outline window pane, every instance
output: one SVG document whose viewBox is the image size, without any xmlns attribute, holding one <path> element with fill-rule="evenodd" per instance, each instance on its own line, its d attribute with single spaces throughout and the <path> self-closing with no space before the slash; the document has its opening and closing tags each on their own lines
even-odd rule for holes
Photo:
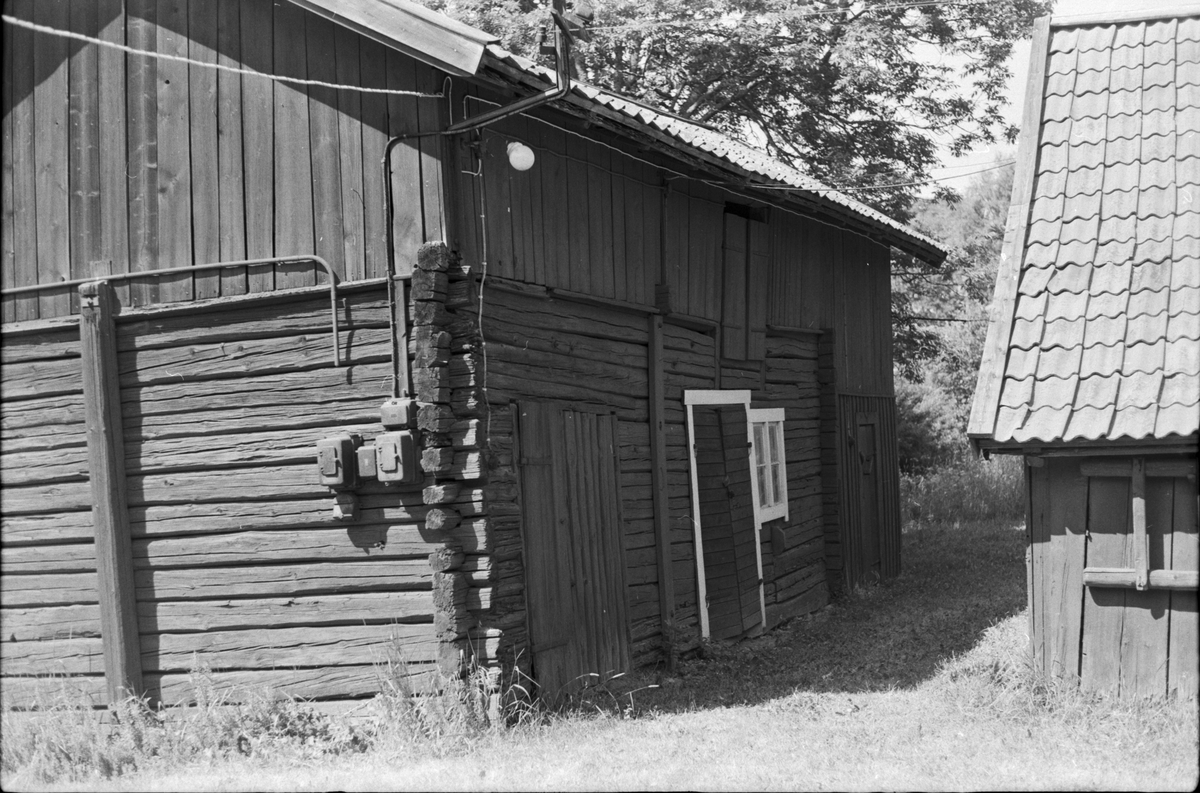
<svg viewBox="0 0 1200 793">
<path fill-rule="evenodd" d="M 769 424 L 770 430 L 768 433 L 770 440 L 771 449 L 769 458 L 772 463 L 778 464 L 781 460 L 781 449 L 780 451 L 782 430 L 781 422 L 773 422 Z"/>
<path fill-rule="evenodd" d="M 766 470 L 767 465 L 756 465 L 759 496 L 760 502 L 760 506 L 768 506 L 769 504 L 767 489 L 768 482 Z"/>
<path fill-rule="evenodd" d="M 772 495 L 770 505 L 776 505 L 780 503 L 782 496 L 781 469 L 783 467 L 777 463 L 771 465 Z"/>
</svg>

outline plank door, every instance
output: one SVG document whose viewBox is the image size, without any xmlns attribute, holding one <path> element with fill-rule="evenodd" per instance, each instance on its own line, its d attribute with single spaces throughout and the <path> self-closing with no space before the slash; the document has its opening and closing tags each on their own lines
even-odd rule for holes
<svg viewBox="0 0 1200 793">
<path fill-rule="evenodd" d="M 527 601 L 533 671 L 543 696 L 558 697 L 600 676 L 607 677 L 628 667 L 629 645 L 626 612 L 616 417 L 611 414 L 599 414 L 551 403 L 521 402 L 518 423 Z"/>
<path fill-rule="evenodd" d="M 755 524 L 751 482 L 751 467 L 745 407 L 740 405 L 698 405 L 694 407 L 695 448 L 707 607 L 710 637 L 721 639 L 736 639 L 761 631 L 762 622 L 757 552 L 755 542 Z"/>
<path fill-rule="evenodd" d="M 877 581 L 881 576 L 880 534 L 882 530 L 880 515 L 879 427 L 878 414 L 873 412 L 856 414 L 856 449 L 859 480 L 859 531 L 860 567 L 864 581 Z"/>
</svg>

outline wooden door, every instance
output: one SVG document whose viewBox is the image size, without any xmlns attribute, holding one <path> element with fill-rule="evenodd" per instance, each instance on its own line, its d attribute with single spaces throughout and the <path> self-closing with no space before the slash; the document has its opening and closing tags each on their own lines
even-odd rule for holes
<svg viewBox="0 0 1200 793">
<path fill-rule="evenodd" d="M 864 581 L 880 580 L 881 572 L 880 537 L 882 528 L 880 518 L 880 482 L 878 436 L 878 413 L 856 413 L 856 449 L 858 461 L 860 511 L 859 533 L 860 565 Z"/>
<path fill-rule="evenodd" d="M 762 624 L 759 577 L 746 416 L 745 407 L 740 405 L 698 405 L 693 408 L 694 446 L 699 496 L 700 524 L 710 637 L 722 639 L 736 639 L 761 630 Z"/>
<path fill-rule="evenodd" d="M 628 666 L 629 646 L 625 595 L 616 416 L 584 411 L 554 403 L 522 402 L 519 408 L 518 432 L 527 602 L 533 671 L 543 696 L 556 697 L 584 684 L 595 675 L 608 677 Z"/>
</svg>

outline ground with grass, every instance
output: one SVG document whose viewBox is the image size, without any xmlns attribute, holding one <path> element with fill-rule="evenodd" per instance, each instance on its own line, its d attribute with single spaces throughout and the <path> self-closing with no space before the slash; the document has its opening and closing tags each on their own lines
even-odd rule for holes
<svg viewBox="0 0 1200 793">
<path fill-rule="evenodd" d="M 481 729 L 453 714 L 422 712 L 401 696 L 392 698 L 386 728 L 372 732 L 335 723 L 306 727 L 301 717 L 277 705 L 275 718 L 293 725 L 271 741 L 257 737 L 239 753 L 236 739 L 202 752 L 185 748 L 170 759 L 131 752 L 139 767 L 104 777 L 84 765 L 50 780 L 45 759 L 20 765 L 13 738 L 5 734 L 4 789 L 154 790 L 649 789 L 1036 789 L 1193 790 L 1198 780 L 1197 702 L 1166 701 L 1113 702 L 1059 689 L 1034 675 L 1028 662 L 1022 528 L 1014 518 L 1005 520 L 912 522 L 903 535 L 904 573 L 895 580 L 849 594 L 822 612 L 740 645 L 713 645 L 674 672 L 627 676 L 591 690 L 571 711 L 555 714 L 524 712 L 522 723 L 506 730 Z"/>
</svg>

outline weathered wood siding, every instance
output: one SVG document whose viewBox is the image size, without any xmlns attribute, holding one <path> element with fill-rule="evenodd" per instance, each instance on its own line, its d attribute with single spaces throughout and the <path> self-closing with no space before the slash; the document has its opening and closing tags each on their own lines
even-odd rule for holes
<svg viewBox="0 0 1200 793">
<path fill-rule="evenodd" d="M 104 687 L 95 551 L 93 539 L 78 327 L 70 325 L 26 334 L 0 336 L 3 377 L 0 393 L 0 537 L 4 553 L 0 557 L 0 670 L 5 707 L 36 697 L 39 676 L 58 675 L 58 685 L 87 696 L 103 695 Z"/>
<path fill-rule="evenodd" d="M 658 614 L 647 406 L 647 320 L 644 314 L 556 299 L 536 289 L 485 288 L 482 299 L 480 331 L 482 350 L 475 352 L 480 360 L 487 351 L 486 401 L 489 442 L 498 463 L 488 471 L 489 512 L 500 516 L 515 510 L 511 531 L 520 543 L 520 506 L 515 488 L 501 490 L 500 484 L 518 474 L 510 465 L 513 427 L 509 415 L 509 402 L 525 400 L 608 409 L 616 414 L 620 465 L 618 479 L 626 584 L 625 601 L 633 662 L 641 664 L 658 652 Z M 519 554 L 514 558 L 497 559 L 497 591 L 515 591 L 523 599 L 524 564 Z M 480 617 L 481 624 L 507 625 L 514 608 L 524 612 L 523 602 L 497 602 L 495 614 Z M 516 643 L 522 634 L 514 631 L 508 638 Z"/>
<path fill-rule="evenodd" d="M 1087 586 L 1082 582 L 1085 567 L 1133 568 L 1135 559 L 1129 477 L 1089 476 L 1083 468 L 1105 458 L 1045 458 L 1028 468 L 1029 609 L 1035 665 L 1047 674 L 1079 682 L 1084 688 L 1131 696 L 1171 694 L 1194 696 L 1197 690 L 1198 617 L 1196 592 Z M 1196 480 L 1193 476 L 1156 476 L 1151 461 L 1161 458 L 1148 457 L 1145 498 L 1149 569 L 1156 570 L 1196 571 L 1200 557 Z"/>
<path fill-rule="evenodd" d="M 376 282 L 343 291 L 338 310 L 343 367 L 334 367 L 327 292 L 321 288 L 124 314 L 118 320 L 118 355 L 137 606 L 146 692 L 171 704 L 193 697 L 188 671 L 202 665 L 218 686 L 269 685 L 295 695 L 331 699 L 367 696 L 379 690 L 378 665 L 401 653 L 413 674 L 423 674 L 437 657 L 430 564 L 421 493 L 369 482 L 360 489 L 361 518 L 349 523 L 333 518 L 331 491 L 315 483 L 314 450 L 317 439 L 342 432 L 360 432 L 368 441 L 379 432 L 379 404 L 392 393 L 391 335 L 386 290 Z M 99 703 L 103 700 L 95 582 L 82 424 L 78 423 L 77 331 L 67 328 L 53 333 L 4 337 L 4 587 L 3 610 L 4 687 L 7 704 L 28 704 L 33 675 L 55 672 L 87 676 Z M 34 382 L 15 375 L 22 366 L 40 375 Z"/>
<path fill-rule="evenodd" d="M 21 286 L 89 276 L 213 262 L 309 254 L 323 256 L 345 281 L 383 276 L 386 269 L 383 186 L 380 164 L 388 136 L 444 126 L 442 100 L 301 86 L 149 57 L 5 25 L 4 72 L 4 287 Z M 356 86 L 440 93 L 442 79 L 433 69 L 289 3 L 270 0 L 99 0 L 95 2 L 5 0 L 4 14 L 140 49 L 272 74 Z M 443 238 L 440 138 L 425 138 L 400 144 L 392 154 L 398 269 L 406 273 L 420 243 Z M 140 279 L 117 288 L 124 305 L 179 301 L 303 286 L 320 282 L 313 265 L 284 265 Z M 2 304 L 4 323 L 69 314 L 75 301 L 66 289 L 6 297 Z"/>
</svg>

